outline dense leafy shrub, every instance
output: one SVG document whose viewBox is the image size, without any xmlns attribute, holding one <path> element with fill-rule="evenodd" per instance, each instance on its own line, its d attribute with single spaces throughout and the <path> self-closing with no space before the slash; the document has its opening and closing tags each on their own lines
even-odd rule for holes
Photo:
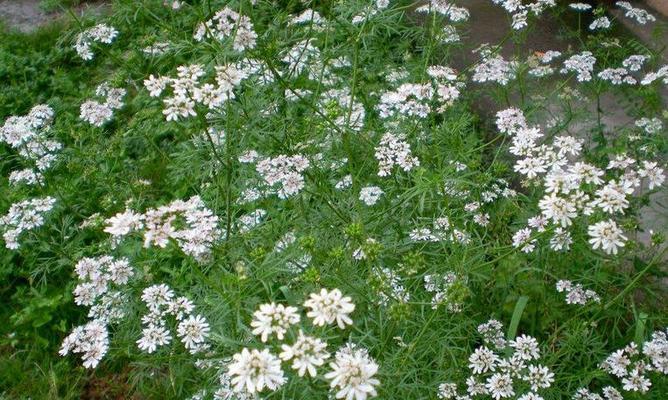
<svg viewBox="0 0 668 400">
<path fill-rule="evenodd" d="M 579 3 L 492 1 L 509 13 L 504 41 L 471 49 L 465 35 L 474 29 L 465 2 L 337 1 L 114 1 L 108 14 L 25 35 L 3 33 L 0 42 L 0 90 L 2 198 L 1 312 L 0 385 L 6 398 L 181 398 L 396 399 L 501 398 L 534 399 L 663 398 L 668 391 L 663 232 L 646 232 L 647 213 L 663 186 L 666 143 L 661 93 L 668 81 L 659 50 L 628 37 L 606 10 Z M 571 47 L 564 49 L 530 49 L 526 43 L 538 23 L 558 20 Z M 623 1 L 614 5 L 637 24 L 657 23 L 651 15 Z M 631 118 L 622 126 L 613 123 L 609 113 L 620 111 Z"/>
</svg>

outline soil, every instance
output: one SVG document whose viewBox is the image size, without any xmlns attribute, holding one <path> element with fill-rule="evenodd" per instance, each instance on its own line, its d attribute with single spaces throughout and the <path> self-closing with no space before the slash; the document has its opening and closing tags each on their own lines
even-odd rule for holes
<svg viewBox="0 0 668 400">
<path fill-rule="evenodd" d="M 61 11 L 48 12 L 44 11 L 40 5 L 41 0 L 0 0 L 0 19 L 5 23 L 7 27 L 26 33 L 34 31 L 40 27 L 60 18 L 67 18 L 68 16 Z M 91 13 L 96 14 L 102 14 L 107 8 L 107 2 L 103 1 L 90 1 L 84 2 L 80 5 L 73 7 L 72 11 L 79 15 L 87 14 Z"/>
</svg>

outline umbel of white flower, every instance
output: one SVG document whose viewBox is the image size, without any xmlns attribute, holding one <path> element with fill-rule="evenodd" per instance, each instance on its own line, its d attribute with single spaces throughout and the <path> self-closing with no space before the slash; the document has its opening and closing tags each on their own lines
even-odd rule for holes
<svg viewBox="0 0 668 400">
<path fill-rule="evenodd" d="M 355 305 L 351 302 L 351 298 L 343 295 L 339 289 L 334 289 L 330 291 L 323 289 L 318 293 L 311 293 L 308 300 L 304 301 L 304 307 L 311 309 L 307 313 L 308 317 L 313 319 L 313 324 L 317 326 L 322 326 L 331 324 L 335 322 L 340 329 L 345 329 L 345 325 L 352 325 L 352 319 L 348 316 L 355 310 Z"/>
<path fill-rule="evenodd" d="M 43 181 L 43 173 L 50 168 L 56 161 L 58 152 L 62 148 L 62 144 L 50 138 L 51 128 L 54 116 L 54 112 L 52 108 L 46 105 L 35 105 L 26 116 L 13 116 L 8 118 L 0 129 L 0 142 L 6 143 L 14 149 L 31 166 L 20 170 L 12 171 L 9 177 L 10 183 L 14 185 L 21 183 L 33 185 Z"/>
<path fill-rule="evenodd" d="M 74 48 L 79 56 L 86 61 L 92 60 L 95 57 L 92 49 L 92 45 L 97 42 L 105 44 L 111 44 L 118 35 L 119 33 L 116 29 L 105 24 L 99 24 L 82 32 L 77 36 Z"/>
<path fill-rule="evenodd" d="M 330 363 L 331 371 L 325 374 L 325 378 L 330 380 L 330 387 L 334 390 L 336 399 L 357 400 L 364 400 L 368 397 L 375 397 L 377 394 L 375 387 L 379 385 L 380 381 L 374 377 L 378 371 L 378 364 L 371 358 L 366 350 L 349 344 L 343 347 L 336 352 L 334 362 Z"/>
<path fill-rule="evenodd" d="M 278 340 L 283 340 L 285 334 L 290 326 L 300 322 L 300 317 L 297 312 L 297 308 L 289 306 L 287 307 L 281 304 L 270 303 L 260 305 L 259 310 L 255 311 L 253 315 L 253 320 L 251 324 L 253 334 L 261 336 L 261 341 L 266 342 L 271 335 L 276 335 Z"/>
<path fill-rule="evenodd" d="M 44 214 L 51 210 L 56 202 L 56 198 L 48 197 L 31 199 L 12 204 L 6 215 L 0 217 L 0 228 L 3 232 L 3 237 L 5 241 L 5 246 L 9 249 L 16 250 L 20 246 L 18 239 L 21 234 L 39 227 L 45 223 Z"/>
<path fill-rule="evenodd" d="M 87 324 L 74 328 L 70 335 L 64 340 L 59 353 L 64 356 L 72 352 L 82 354 L 84 368 L 95 368 L 104 356 L 108 350 L 109 338 L 108 326 L 119 321 L 125 316 L 127 307 L 127 296 L 121 288 L 128 283 L 134 272 L 127 259 L 116 259 L 110 256 L 91 257 L 82 258 L 75 266 L 75 271 L 80 281 L 73 291 L 76 305 L 91 306 L 88 315 L 90 320 Z"/>
<path fill-rule="evenodd" d="M 96 88 L 96 97 L 105 99 L 102 103 L 96 100 L 88 100 L 80 106 L 80 118 L 85 121 L 97 127 L 101 127 L 112 119 L 114 110 L 119 109 L 123 107 L 123 99 L 126 94 L 126 90 L 121 88 L 111 88 L 108 83 L 103 83 Z"/>
<path fill-rule="evenodd" d="M 164 249 L 173 239 L 185 253 L 200 261 L 204 260 L 210 253 L 213 245 L 220 239 L 222 232 L 218 225 L 219 217 L 209 210 L 199 196 L 194 196 L 186 201 L 176 200 L 169 204 L 153 209 L 149 209 L 142 215 L 129 210 L 119 213 L 105 221 L 107 225 L 103 231 L 111 234 L 116 242 L 136 230 L 144 230 L 144 247 L 148 248 L 155 245 Z"/>
<path fill-rule="evenodd" d="M 251 394 L 257 393 L 262 391 L 266 388 L 273 391 L 277 389 L 287 381 L 281 368 L 281 361 L 267 349 L 260 351 L 255 349 L 249 350 L 245 348 L 240 353 L 233 355 L 233 362 L 229 365 L 228 370 L 234 390 L 238 392 L 247 392 Z"/>
<path fill-rule="evenodd" d="M 197 41 L 201 41 L 207 38 L 213 38 L 222 42 L 229 37 L 233 37 L 233 50 L 241 52 L 247 49 L 255 48 L 257 35 L 253 29 L 253 26 L 249 17 L 240 14 L 228 7 L 226 7 L 219 11 L 210 19 L 205 22 L 198 25 L 196 31 L 193 36 Z"/>
<path fill-rule="evenodd" d="M 478 326 L 478 331 L 483 338 L 483 345 L 477 348 L 469 357 L 469 368 L 472 374 L 466 381 L 467 390 L 465 395 L 458 395 L 456 383 L 445 383 L 439 386 L 438 399 L 455 399 L 465 397 L 472 398 L 480 396 L 497 400 L 511 397 L 526 400 L 533 400 L 543 398 L 537 393 L 541 390 L 549 388 L 554 381 L 554 374 L 545 366 L 536 364 L 540 357 L 540 352 L 537 341 L 532 337 L 525 335 L 520 336 L 513 340 L 507 342 L 503 337 L 503 326 L 497 320 L 492 320 Z"/>
<path fill-rule="evenodd" d="M 281 344 L 282 352 L 278 355 L 282 360 L 287 361 L 292 360 L 292 369 L 297 370 L 299 377 L 305 376 L 306 371 L 312 378 L 317 375 L 316 367 L 322 366 L 329 355 L 326 351 L 327 344 L 323 341 L 317 338 L 305 335 L 300 328 L 298 337 L 293 345 Z"/>
<path fill-rule="evenodd" d="M 193 314 L 195 306 L 187 297 L 177 297 L 172 289 L 164 284 L 158 284 L 145 288 L 141 297 L 150 312 L 142 317 L 143 329 L 141 338 L 136 341 L 138 348 L 152 354 L 158 347 L 169 344 L 173 338 L 167 324 L 168 318 L 173 318 L 177 323 L 177 334 L 186 349 L 192 354 L 198 354 L 208 349 L 209 345 L 206 341 L 210 332 L 210 326 L 203 316 Z"/>
<path fill-rule="evenodd" d="M 497 126 L 499 131 L 512 137 L 510 152 L 519 157 L 513 169 L 527 177 L 527 184 L 538 185 L 544 187 L 544 194 L 538 205 L 542 214 L 529 219 L 528 226 L 517 231 L 513 237 L 513 246 L 527 253 L 534 251 L 538 242 L 534 234 L 534 229 L 541 233 L 551 229 L 550 246 L 552 250 L 568 251 L 573 241 L 569 230 L 577 219 L 592 216 L 597 209 L 612 216 L 626 212 L 630 205 L 628 197 L 633 195 L 644 181 L 651 190 L 663 184 L 665 178 L 663 169 L 655 162 L 645 160 L 641 163 L 623 153 L 613 157 L 604 169 L 582 160 L 582 140 L 569 136 L 557 136 L 542 143 L 543 134 L 540 127 L 530 126 L 521 110 L 510 108 L 497 113 Z M 607 254 L 616 255 L 628 239 L 613 218 L 596 222 L 590 222 L 587 230 L 590 244 L 594 250 L 600 249 Z M 574 67 L 584 62 L 580 58 L 572 58 L 566 64 Z M 604 179 L 606 172 L 618 178 Z"/>
</svg>

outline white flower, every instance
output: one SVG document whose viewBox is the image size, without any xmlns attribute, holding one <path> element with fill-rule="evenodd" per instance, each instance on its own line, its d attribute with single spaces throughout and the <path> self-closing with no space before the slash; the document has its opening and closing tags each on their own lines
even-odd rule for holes
<svg viewBox="0 0 668 400">
<path fill-rule="evenodd" d="M 140 229 L 143 227 L 143 216 L 134 212 L 131 210 L 126 210 L 125 212 L 116 214 L 105 221 L 107 225 L 104 229 L 104 232 L 111 234 L 113 236 L 124 236 L 132 231 Z"/>
<path fill-rule="evenodd" d="M 608 220 L 599 222 L 588 227 L 588 233 L 590 237 L 589 242 L 594 250 L 601 248 L 606 254 L 617 254 L 619 247 L 624 247 L 624 243 L 627 239 L 623 234 L 623 232 L 613 220 Z"/>
<path fill-rule="evenodd" d="M 468 367 L 472 370 L 473 374 L 480 374 L 484 373 L 488 371 L 494 371 L 496 367 L 500 360 L 498 356 L 491 350 L 484 346 L 481 346 L 472 353 L 469 358 L 469 363 Z"/>
<path fill-rule="evenodd" d="M 590 31 L 591 30 L 604 29 L 610 28 L 611 24 L 610 20 L 605 16 L 595 19 L 589 26 Z"/>
<path fill-rule="evenodd" d="M 166 313 L 173 315 L 177 320 L 181 321 L 193 311 L 195 307 L 191 301 L 185 297 L 179 297 L 169 302 L 168 301 L 167 306 Z"/>
<path fill-rule="evenodd" d="M 533 392 L 543 388 L 549 388 L 554 381 L 554 374 L 546 367 L 541 365 L 535 366 L 533 365 L 529 365 L 527 375 L 522 378 L 529 383 Z"/>
<path fill-rule="evenodd" d="M 564 66 L 561 70 L 560 73 L 575 72 L 577 75 L 577 79 L 580 83 L 592 80 L 592 74 L 596 60 L 592 53 L 588 51 L 583 52 L 575 55 L 564 61 Z"/>
<path fill-rule="evenodd" d="M 43 225 L 45 221 L 44 214 L 52 209 L 57 199 L 50 197 L 35 198 L 22 201 L 12 204 L 6 214 L 0 217 L 0 230 L 4 231 L 3 236 L 7 248 L 14 250 L 19 248 L 18 238 L 21 233 L 37 228 Z"/>
<path fill-rule="evenodd" d="M 192 351 L 198 349 L 208 336 L 210 328 L 204 317 L 197 315 L 195 316 L 190 316 L 179 323 L 177 329 L 177 333 L 186 348 Z"/>
<path fill-rule="evenodd" d="M 623 397 L 619 391 L 613 387 L 609 386 L 602 388 L 603 397 L 604 396 L 606 400 L 623 400 Z"/>
<path fill-rule="evenodd" d="M 662 185 L 665 179 L 664 170 L 658 166 L 656 162 L 643 161 L 643 166 L 638 172 L 639 176 L 643 178 L 647 178 L 648 188 L 651 190 Z"/>
<path fill-rule="evenodd" d="M 146 351 L 148 353 L 153 353 L 157 348 L 159 346 L 165 345 L 170 343 L 172 338 L 168 330 L 163 326 L 151 324 L 143 329 L 141 338 L 136 341 L 140 350 Z"/>
<path fill-rule="evenodd" d="M 278 194 L 279 198 L 285 199 L 298 193 L 305 187 L 305 181 L 302 174 L 310 165 L 309 160 L 303 156 L 298 154 L 293 156 L 280 155 L 276 157 L 263 159 L 257 163 L 256 168 L 257 172 L 261 175 L 266 183 L 270 186 L 279 185 Z"/>
<path fill-rule="evenodd" d="M 307 371 L 311 377 L 315 377 L 317 373 L 316 368 L 322 366 L 329 355 L 326 351 L 327 344 L 321 340 L 313 337 L 307 336 L 300 329 L 298 338 L 292 346 L 282 344 L 282 351 L 278 356 L 285 361 L 292 360 L 292 368 L 298 371 L 300 377 L 304 376 Z"/>
<path fill-rule="evenodd" d="M 82 354 L 83 366 L 86 368 L 94 368 L 97 366 L 108 350 L 108 332 L 106 324 L 98 320 L 92 320 L 85 325 L 76 327 L 65 339 L 59 351 L 60 355 L 64 356 L 72 352 Z"/>
<path fill-rule="evenodd" d="M 318 293 L 311 293 L 309 299 L 304 302 L 304 307 L 312 309 L 306 313 L 308 317 L 313 319 L 314 326 L 322 326 L 336 322 L 340 329 L 344 329 L 346 325 L 350 325 L 354 322 L 348 315 L 354 311 L 355 307 L 348 296 L 344 297 L 339 289 L 334 289 L 330 291 L 323 289 Z"/>
<path fill-rule="evenodd" d="M 387 132 L 382 138 L 379 144 L 375 149 L 375 157 L 379 163 L 379 168 L 378 175 L 382 177 L 390 175 L 392 167 L 396 165 L 405 171 L 409 171 L 419 165 L 419 160 L 411 154 L 410 145 L 404 141 L 402 135 L 395 135 Z"/>
<path fill-rule="evenodd" d="M 629 2 L 625 1 L 617 1 L 616 5 L 626 10 L 625 16 L 635 20 L 640 24 L 643 25 L 648 22 L 652 22 L 656 21 L 656 17 L 655 17 L 644 9 L 638 8 L 633 7 Z"/>
<path fill-rule="evenodd" d="M 375 397 L 377 393 L 374 387 L 380 384 L 380 381 L 374 377 L 378 370 L 378 365 L 372 360 L 364 349 L 357 349 L 349 345 L 337 351 L 334 362 L 330 363 L 332 371 L 325 374 L 325 378 L 329 380 L 331 388 L 336 390 L 335 395 L 336 399 L 356 400 L 365 400 L 369 397 Z"/>
<path fill-rule="evenodd" d="M 369 187 L 364 187 L 360 190 L 360 194 L 359 199 L 369 206 L 375 205 L 376 203 L 384 192 L 380 188 L 376 186 L 367 186 Z"/>
<path fill-rule="evenodd" d="M 144 289 L 141 298 L 146 304 L 149 309 L 154 312 L 159 310 L 163 306 L 167 305 L 171 300 L 174 296 L 174 292 L 165 284 L 156 284 L 158 285 L 153 285 Z"/>
<path fill-rule="evenodd" d="M 98 42 L 110 45 L 117 36 L 119 32 L 112 27 L 104 24 L 99 24 L 79 34 L 74 45 L 74 48 L 79 56 L 86 61 L 93 59 L 94 55 L 91 49 L 93 43 Z"/>
<path fill-rule="evenodd" d="M 531 239 L 532 232 L 530 228 L 523 228 L 514 234 L 512 239 L 513 243 L 512 242 L 513 247 L 520 248 L 520 250 L 526 253 L 532 252 L 535 248 L 536 239 Z"/>
<path fill-rule="evenodd" d="M 233 49 L 240 52 L 249 49 L 255 48 L 257 35 L 253 29 L 253 25 L 249 17 L 239 14 L 227 6 L 219 11 L 210 19 L 205 22 L 198 25 L 195 32 L 194 37 L 196 41 L 201 41 L 207 38 L 213 38 L 219 41 L 224 41 L 228 36 L 232 38 Z"/>
<path fill-rule="evenodd" d="M 563 227 L 569 227 L 572 223 L 572 219 L 577 217 L 577 208 L 570 200 L 560 197 L 556 193 L 552 193 L 543 197 L 538 204 L 542 212 L 545 217 L 552 220 L 552 222 L 560 224 Z"/>
<path fill-rule="evenodd" d="M 509 374 L 496 373 L 487 379 L 485 386 L 489 392 L 492 397 L 497 400 L 503 398 L 507 398 L 515 395 L 514 389 L 512 383 L 514 382 Z"/>
<path fill-rule="evenodd" d="M 260 335 L 262 342 L 266 342 L 271 334 L 275 334 L 279 340 L 283 340 L 288 328 L 293 325 L 299 322 L 300 318 L 296 307 L 286 306 L 279 304 L 277 305 L 273 303 L 260 305 L 259 310 L 255 311 L 253 315 L 253 320 L 250 325 L 254 328 L 252 333 L 256 335 Z"/>
<path fill-rule="evenodd" d="M 577 11 L 584 11 L 589 10 L 593 7 L 591 5 L 584 3 L 572 3 L 568 5 L 570 6 L 569 7 Z"/>
<path fill-rule="evenodd" d="M 623 389 L 627 391 L 638 391 L 642 393 L 646 393 L 649 389 L 651 385 L 651 381 L 648 379 L 641 373 L 637 369 L 633 369 L 630 374 L 622 379 Z"/>
<path fill-rule="evenodd" d="M 530 336 L 523 335 L 509 342 L 510 347 L 515 348 L 515 354 L 518 354 L 522 359 L 527 360 L 537 360 L 540 356 L 539 354 L 538 343 L 536 339 Z"/>
<path fill-rule="evenodd" d="M 454 383 L 443 383 L 439 385 L 438 390 L 438 398 L 446 400 L 455 398 L 457 395 L 457 385 Z"/>
<path fill-rule="evenodd" d="M 234 355 L 233 360 L 228 367 L 228 374 L 232 377 L 231 382 L 235 392 L 247 392 L 252 394 L 260 392 L 266 388 L 270 390 L 275 390 L 285 383 L 286 380 L 283 373 L 280 360 L 266 349 L 259 351 L 255 349 L 251 350 L 244 348 L 241 352 Z"/>
</svg>

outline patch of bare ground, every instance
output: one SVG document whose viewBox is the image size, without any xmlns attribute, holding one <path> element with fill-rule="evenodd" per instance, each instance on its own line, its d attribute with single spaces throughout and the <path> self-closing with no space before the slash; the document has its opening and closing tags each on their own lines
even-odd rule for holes
<svg viewBox="0 0 668 400">
<path fill-rule="evenodd" d="M 28 33 L 34 31 L 40 27 L 59 19 L 68 17 L 67 12 L 60 10 L 49 12 L 45 11 L 41 5 L 41 0 L 0 0 L 0 20 L 10 29 L 15 29 L 21 32 Z M 103 14 L 108 8 L 108 3 L 105 1 L 86 1 L 70 9 L 77 15 L 82 16 L 88 14 Z"/>
</svg>

